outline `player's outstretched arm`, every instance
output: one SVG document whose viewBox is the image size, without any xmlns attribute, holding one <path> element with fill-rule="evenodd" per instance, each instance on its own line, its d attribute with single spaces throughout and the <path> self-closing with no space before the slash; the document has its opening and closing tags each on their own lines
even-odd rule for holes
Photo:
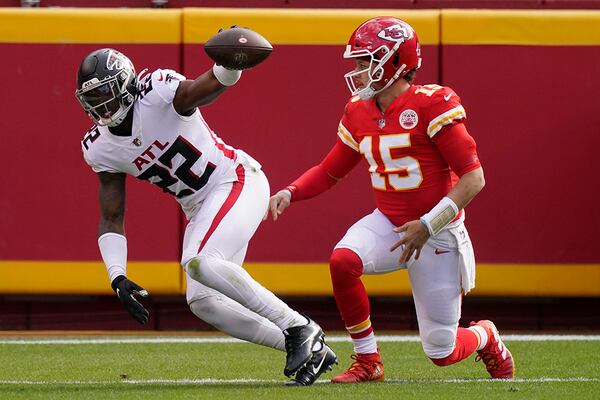
<svg viewBox="0 0 600 400">
<path fill-rule="evenodd" d="M 194 80 L 189 80 L 181 81 L 176 92 L 173 102 L 173 106 L 176 112 L 182 115 L 190 115 L 195 111 L 196 107 L 207 105 L 211 103 L 230 86 L 236 83 L 241 74 L 241 71 L 228 70 L 220 66 L 215 66 L 198 77 Z"/>
<path fill-rule="evenodd" d="M 126 175 L 121 173 L 114 173 L 100 172 L 98 175 L 100 182 L 99 196 L 100 210 L 99 236 L 98 243 L 102 257 L 108 272 L 112 287 L 121 302 L 130 315 L 141 324 L 145 324 L 150 314 L 134 296 L 138 295 L 144 298 L 148 296 L 147 291 L 127 278 L 126 273 L 127 247 L 126 239 L 124 235 L 125 185 Z"/>
<path fill-rule="evenodd" d="M 293 201 L 297 201 L 312 198 L 329 189 L 350 172 L 360 160 L 360 154 L 352 150 L 342 143 L 337 142 L 325 157 L 321 163 L 311 168 L 305 172 L 296 180 L 278 193 L 271 197 L 269 207 L 263 219 L 267 219 L 270 212 L 274 221 L 276 220 L 290 204 Z"/>
</svg>

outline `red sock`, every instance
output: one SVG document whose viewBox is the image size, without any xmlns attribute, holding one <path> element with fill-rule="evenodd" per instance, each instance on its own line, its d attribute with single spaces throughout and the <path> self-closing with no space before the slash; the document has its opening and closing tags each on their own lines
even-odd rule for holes
<svg viewBox="0 0 600 400">
<path fill-rule="evenodd" d="M 479 337 L 475 332 L 469 329 L 458 327 L 455 347 L 452 353 L 443 359 L 431 359 L 433 363 L 439 366 L 447 366 L 463 360 L 472 354 L 478 346 L 479 342 Z"/>
<path fill-rule="evenodd" d="M 342 318 L 347 328 L 354 327 L 358 328 L 356 333 L 350 332 L 352 337 L 356 339 L 369 335 L 372 331 L 369 318 L 370 312 L 370 308 L 368 296 L 365 288 L 360 278 L 362 274 L 363 265 L 359 256 L 354 252 L 348 249 L 341 248 L 333 251 L 330 260 L 330 271 L 335 299 Z"/>
</svg>

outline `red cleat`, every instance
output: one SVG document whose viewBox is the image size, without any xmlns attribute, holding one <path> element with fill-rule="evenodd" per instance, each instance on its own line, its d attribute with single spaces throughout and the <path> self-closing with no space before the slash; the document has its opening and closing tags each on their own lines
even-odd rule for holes
<svg viewBox="0 0 600 400">
<path fill-rule="evenodd" d="M 351 357 L 354 361 L 346 372 L 337 375 L 331 379 L 331 382 L 336 383 L 353 383 L 377 381 L 384 381 L 384 369 L 379 352 L 371 354 L 353 354 Z"/>
<path fill-rule="evenodd" d="M 477 325 L 483 328 L 486 332 L 488 336 L 488 343 L 483 349 L 476 351 L 478 355 L 475 360 L 476 362 L 482 360 L 485 365 L 488 372 L 493 379 L 512 379 L 514 376 L 515 366 L 511 352 L 504 344 L 500 338 L 499 333 L 492 321 L 486 320 L 481 320 L 476 323 L 472 321 L 470 326 Z"/>
</svg>

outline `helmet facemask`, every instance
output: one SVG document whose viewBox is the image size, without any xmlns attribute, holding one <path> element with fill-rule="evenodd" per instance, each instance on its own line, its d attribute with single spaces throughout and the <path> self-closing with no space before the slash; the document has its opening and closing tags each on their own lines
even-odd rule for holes
<svg viewBox="0 0 600 400">
<path fill-rule="evenodd" d="M 367 58 L 370 60 L 369 67 L 358 71 L 354 70 L 349 72 L 344 75 L 347 84 L 353 96 L 357 95 L 363 100 L 367 100 L 389 87 L 402 73 L 405 69 L 406 65 L 400 66 L 393 77 L 383 82 L 384 86 L 378 90 L 373 87 L 373 83 L 381 81 L 384 75 L 384 71 L 385 66 L 395 54 L 400 44 L 398 41 L 390 50 L 387 46 L 383 45 L 378 48 L 374 51 L 370 51 L 366 49 L 356 50 L 353 51 L 351 46 L 347 44 L 344 56 L 345 59 Z M 362 73 L 367 73 L 369 78 L 368 82 L 364 87 L 357 85 L 356 78 Z M 379 58 L 377 54 L 384 54 Z"/>
</svg>

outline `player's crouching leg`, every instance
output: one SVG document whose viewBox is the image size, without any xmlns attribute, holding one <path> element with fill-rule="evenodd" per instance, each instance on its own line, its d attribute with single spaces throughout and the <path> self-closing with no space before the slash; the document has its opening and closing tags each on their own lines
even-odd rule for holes
<svg viewBox="0 0 600 400">
<path fill-rule="evenodd" d="M 450 365 L 455 362 L 453 356 L 454 353 L 457 347 L 455 344 L 456 335 L 455 330 L 449 327 L 442 326 L 438 326 L 421 333 L 422 345 L 425 354 L 431 359 L 433 363 L 439 366 L 445 366 Z"/>
</svg>

